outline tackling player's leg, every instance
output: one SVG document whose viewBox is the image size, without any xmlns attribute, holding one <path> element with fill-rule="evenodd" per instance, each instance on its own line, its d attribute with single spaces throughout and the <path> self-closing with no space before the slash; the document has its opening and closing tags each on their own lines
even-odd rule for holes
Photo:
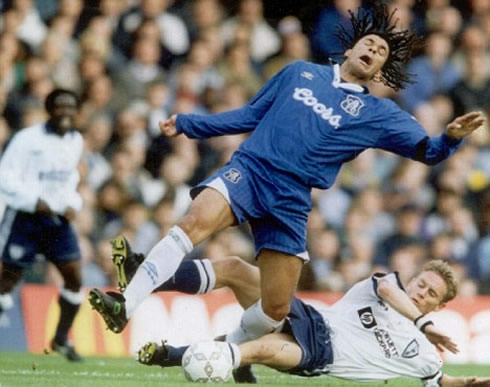
<svg viewBox="0 0 490 387">
<path fill-rule="evenodd" d="M 302 358 L 302 351 L 300 347 L 290 335 L 282 333 L 272 333 L 255 340 L 241 344 L 237 346 L 233 346 L 234 350 L 239 349 L 241 359 L 240 364 L 234 369 L 237 369 L 254 364 L 258 364 L 265 365 L 278 370 L 285 371 L 292 369 L 298 366 Z M 157 365 L 163 367 L 180 366 L 182 363 L 182 358 L 185 351 L 189 346 L 175 347 L 170 345 L 165 342 L 158 344 L 154 342 L 148 342 L 138 350 L 138 361 L 143 364 L 148 365 Z"/>
</svg>

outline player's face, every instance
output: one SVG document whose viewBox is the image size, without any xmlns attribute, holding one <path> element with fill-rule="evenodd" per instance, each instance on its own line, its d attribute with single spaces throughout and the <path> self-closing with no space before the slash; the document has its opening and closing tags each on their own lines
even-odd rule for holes
<svg viewBox="0 0 490 387">
<path fill-rule="evenodd" d="M 360 80 L 365 81 L 373 79 L 381 70 L 389 56 L 389 47 L 386 41 L 378 35 L 371 34 L 363 37 L 355 44 L 353 48 L 346 51 L 345 53 L 347 68 L 351 75 Z"/>
<path fill-rule="evenodd" d="M 430 312 L 438 310 L 444 306 L 442 301 L 448 290 L 446 283 L 437 273 L 430 271 L 425 271 L 410 281 L 407 287 L 407 294 L 421 312 L 421 313 L 426 314 Z"/>
<path fill-rule="evenodd" d="M 71 95 L 67 94 L 61 94 L 56 97 L 54 102 L 53 107 L 50 113 L 50 120 L 55 127 L 59 130 L 64 132 L 72 128 L 73 128 L 75 119 L 77 112 L 77 102 L 75 98 Z"/>
</svg>

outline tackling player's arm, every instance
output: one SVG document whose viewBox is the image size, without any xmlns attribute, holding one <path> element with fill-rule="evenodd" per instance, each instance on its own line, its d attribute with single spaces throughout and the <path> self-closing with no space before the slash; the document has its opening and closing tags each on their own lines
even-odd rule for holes
<svg viewBox="0 0 490 387">
<path fill-rule="evenodd" d="M 381 298 L 399 313 L 410 320 L 425 334 L 429 341 L 442 351 L 446 349 L 454 353 L 458 353 L 457 345 L 446 335 L 438 330 L 430 320 L 426 318 L 423 314 L 410 298 L 407 293 L 394 283 L 385 278 L 381 278 L 377 280 L 377 295 Z"/>
<path fill-rule="evenodd" d="M 441 380 L 441 386 L 451 386 L 455 387 L 464 386 L 485 386 L 490 387 L 490 378 L 466 377 L 455 377 L 444 374 Z"/>
</svg>

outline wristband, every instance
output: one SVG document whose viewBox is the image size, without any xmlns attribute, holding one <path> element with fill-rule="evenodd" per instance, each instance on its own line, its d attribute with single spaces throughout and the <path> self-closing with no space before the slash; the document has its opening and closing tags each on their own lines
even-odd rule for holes
<svg viewBox="0 0 490 387">
<path fill-rule="evenodd" d="M 414 324 L 420 331 L 424 332 L 426 327 L 429 325 L 434 324 L 429 318 L 422 314 L 414 320 Z"/>
</svg>

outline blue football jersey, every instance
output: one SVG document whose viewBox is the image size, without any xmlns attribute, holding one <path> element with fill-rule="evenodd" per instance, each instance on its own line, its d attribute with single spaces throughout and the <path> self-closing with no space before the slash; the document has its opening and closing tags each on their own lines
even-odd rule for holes
<svg viewBox="0 0 490 387">
<path fill-rule="evenodd" d="M 308 190 L 313 187 L 323 189 L 329 188 L 333 183 L 343 163 L 351 160 L 367 148 L 378 148 L 429 164 L 435 164 L 449 157 L 459 146 L 461 141 L 451 139 L 444 134 L 430 138 L 422 126 L 410 115 L 398 107 L 393 101 L 372 96 L 365 87 L 342 81 L 339 65 L 327 66 L 299 61 L 287 66 L 266 83 L 247 105 L 239 109 L 212 115 L 179 114 L 177 118 L 177 130 L 192 138 L 203 139 L 214 136 L 249 132 L 253 132 L 241 145 L 234 157 L 245 159 L 250 168 L 262 174 L 265 169 L 269 175 L 294 181 Z"/>
</svg>

